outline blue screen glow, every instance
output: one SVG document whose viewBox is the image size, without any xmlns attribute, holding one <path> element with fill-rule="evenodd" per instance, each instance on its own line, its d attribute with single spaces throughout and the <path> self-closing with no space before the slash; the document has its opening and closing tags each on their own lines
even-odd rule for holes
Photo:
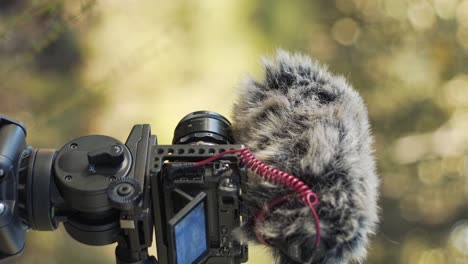
<svg viewBox="0 0 468 264">
<path fill-rule="evenodd" d="M 207 241 L 206 239 L 207 235 L 204 203 L 200 203 L 175 226 L 175 236 L 176 262 L 178 264 L 191 264 L 201 256 L 207 249 Z"/>
</svg>

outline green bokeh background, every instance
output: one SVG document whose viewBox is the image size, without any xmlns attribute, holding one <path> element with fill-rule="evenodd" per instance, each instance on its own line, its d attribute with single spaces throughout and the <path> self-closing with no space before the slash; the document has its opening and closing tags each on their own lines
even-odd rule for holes
<svg viewBox="0 0 468 264">
<path fill-rule="evenodd" d="M 120 0 L 72 1 L 0 0 L 0 112 L 21 120 L 27 124 L 29 143 L 38 148 L 59 148 L 70 139 L 85 134 L 105 134 L 124 140 L 135 123 L 150 123 L 161 143 L 169 143 L 176 124 L 186 113 L 206 108 L 232 117 L 231 107 L 236 98 L 239 81 L 248 72 L 261 77 L 261 55 L 273 55 L 278 48 L 305 53 L 328 65 L 333 72 L 345 76 L 362 95 L 367 104 L 376 141 L 374 146 L 382 181 L 380 190 L 381 224 L 377 235 L 372 239 L 366 263 L 409 263 L 413 264 L 468 263 L 468 160 L 465 155 L 468 145 L 468 0 L 332 0 L 304 1 L 266 0 L 210 1 L 180 0 L 172 1 L 150 0 L 126 1 Z M 28 232 L 25 254 L 6 263 L 113 263 L 113 247 L 90 247 L 75 242 L 61 229 L 56 232 Z M 263 247 L 251 247 L 249 263 L 272 263 L 268 253 Z"/>
</svg>

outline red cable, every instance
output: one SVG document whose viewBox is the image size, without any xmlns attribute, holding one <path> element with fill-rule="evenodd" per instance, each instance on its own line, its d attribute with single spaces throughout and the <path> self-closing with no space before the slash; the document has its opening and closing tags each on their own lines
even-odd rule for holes
<svg viewBox="0 0 468 264">
<path fill-rule="evenodd" d="M 257 238 L 258 241 L 263 244 L 271 246 L 268 242 L 269 241 L 265 240 L 263 236 L 261 235 L 260 230 L 261 225 L 264 221 L 266 213 L 273 207 L 283 203 L 288 200 L 293 198 L 294 194 L 289 194 L 291 195 L 286 195 L 282 197 L 276 199 L 271 202 L 259 212 L 256 214 L 255 223 L 255 234 Z"/>
<path fill-rule="evenodd" d="M 292 175 L 274 168 L 255 158 L 253 154 L 245 147 L 240 148 L 242 149 L 233 149 L 222 152 L 207 159 L 194 163 L 194 167 L 202 166 L 207 164 L 229 154 L 237 153 L 240 160 L 243 164 L 253 172 L 266 180 L 274 182 L 287 187 L 293 190 L 302 198 L 302 202 L 310 208 L 315 222 L 316 230 L 316 246 L 318 246 L 320 242 L 320 221 L 317 213 L 315 207 L 318 203 L 318 196 L 300 179 Z M 260 224 L 264 223 L 265 216 L 268 210 L 277 205 L 290 199 L 294 196 L 291 194 L 273 200 L 256 215 L 255 224 L 255 231 L 258 241 L 266 245 L 270 245 L 262 236 L 259 231 Z"/>
</svg>

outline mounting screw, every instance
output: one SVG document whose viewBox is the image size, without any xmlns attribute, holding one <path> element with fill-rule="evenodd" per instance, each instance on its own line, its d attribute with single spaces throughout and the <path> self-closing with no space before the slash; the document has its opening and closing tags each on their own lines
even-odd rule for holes
<svg viewBox="0 0 468 264">
<path fill-rule="evenodd" d="M 7 207 L 5 203 L 4 202 L 0 202 L 0 215 L 4 213 L 6 211 Z"/>
<path fill-rule="evenodd" d="M 122 196 L 127 196 L 131 194 L 135 191 L 135 189 L 131 184 L 127 183 L 120 183 L 117 189 L 117 193 Z"/>
</svg>

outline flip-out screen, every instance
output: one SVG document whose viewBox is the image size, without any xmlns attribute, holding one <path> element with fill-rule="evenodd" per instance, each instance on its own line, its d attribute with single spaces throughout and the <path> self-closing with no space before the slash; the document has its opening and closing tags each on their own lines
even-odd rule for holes
<svg viewBox="0 0 468 264">
<path fill-rule="evenodd" d="M 206 195 L 203 193 L 195 198 L 177 214 L 169 223 L 171 231 L 171 242 L 174 254 L 176 264 L 192 264 L 204 256 L 208 249 L 206 213 L 205 208 Z"/>
</svg>

